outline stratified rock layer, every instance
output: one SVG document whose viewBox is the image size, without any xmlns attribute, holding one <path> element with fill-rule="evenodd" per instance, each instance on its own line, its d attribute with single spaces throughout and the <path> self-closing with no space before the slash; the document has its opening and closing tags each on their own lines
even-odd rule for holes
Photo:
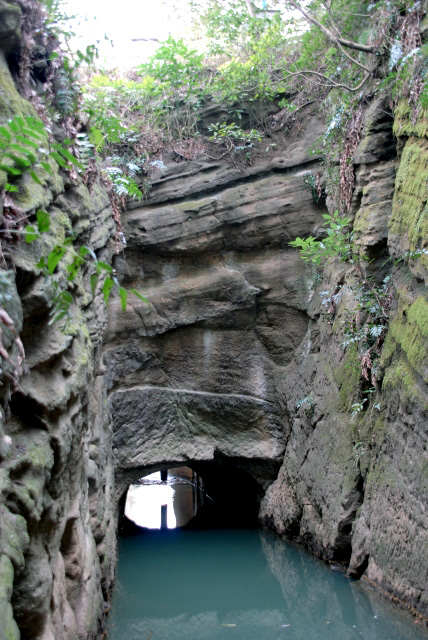
<svg viewBox="0 0 428 640">
<path fill-rule="evenodd" d="M 298 144 L 294 142 L 277 157 L 263 156 L 256 158 L 253 165 L 237 169 L 232 158 L 222 164 L 202 159 L 170 166 L 155 180 L 148 202 L 127 212 L 123 220 L 127 245 L 124 256 L 116 261 L 118 275 L 124 285 L 143 291 L 151 306 L 137 299 L 129 299 L 130 311 L 121 315 L 116 300 L 110 305 L 104 355 L 111 402 L 117 487 L 119 494 L 144 471 L 171 463 L 199 463 L 218 459 L 247 461 L 251 473 L 263 489 L 273 481 L 280 466 L 287 436 L 287 424 L 283 409 L 282 375 L 308 330 L 309 271 L 287 243 L 296 236 L 314 233 L 322 221 L 323 207 L 316 205 L 302 177 L 316 165 L 309 151 L 323 125 L 309 112 Z"/>
<path fill-rule="evenodd" d="M 92 640 L 101 636 L 115 568 L 117 505 L 130 483 L 150 471 L 185 463 L 206 474 L 214 489 L 216 476 L 235 477 L 257 495 L 264 493 L 259 516 L 265 526 L 296 540 L 321 557 L 346 564 L 353 576 L 361 576 L 422 614 L 428 615 L 428 432 L 427 171 L 427 114 L 422 110 L 416 120 L 405 100 L 398 105 L 394 122 L 388 104 L 377 98 L 367 108 L 361 142 L 353 157 L 356 185 L 352 205 L 355 244 L 371 261 L 367 273 L 379 284 L 386 275 L 392 276 L 390 323 L 377 371 L 378 402 L 351 419 L 352 405 L 363 399 L 361 358 L 354 343 L 344 347 L 344 329 L 357 305 L 356 269 L 332 261 L 317 275 L 289 245 L 290 239 L 319 234 L 326 206 L 315 203 L 303 176 L 321 170 L 310 150 L 326 128 L 311 107 L 299 111 L 299 125 L 287 133 L 272 153 L 257 149 L 249 164 L 237 155 L 216 162 L 203 155 L 190 162 L 170 163 L 156 175 L 148 201 L 131 205 L 123 219 L 128 245 L 115 264 L 120 282 L 145 294 L 151 305 L 130 296 L 127 314 L 121 313 L 119 300 L 111 300 L 108 323 L 99 290 L 94 297 L 85 276 L 76 279 L 71 322 L 65 333 L 47 323 L 54 290 L 34 265 L 71 229 L 103 259 L 108 260 L 113 226 L 106 194 L 96 186 L 91 194 L 58 172 L 18 194 L 24 214 L 41 206 L 49 210 L 53 236 L 31 246 L 21 244 L 16 254 L 16 273 L 0 271 L 0 304 L 7 315 L 2 323 L 1 402 L 10 401 L 10 413 L 0 419 L 0 635 L 8 640 Z M 0 6 L 0 120 L 34 111 L 17 93 L 4 56 L 20 46 L 20 10 L 12 0 Z M 27 357 L 18 388 L 10 385 L 22 365 L 21 337 Z M 273 563 L 282 561 L 276 545 L 265 545 Z"/>
</svg>

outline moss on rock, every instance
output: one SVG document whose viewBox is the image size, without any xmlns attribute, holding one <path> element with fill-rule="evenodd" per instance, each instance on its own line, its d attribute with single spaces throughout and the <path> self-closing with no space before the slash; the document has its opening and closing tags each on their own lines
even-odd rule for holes
<svg viewBox="0 0 428 640">
<path fill-rule="evenodd" d="M 335 371 L 334 376 L 339 388 L 338 410 L 349 412 L 354 401 L 360 385 L 361 371 L 361 367 L 358 356 L 357 348 L 354 344 L 348 351 L 345 357 L 343 364 Z"/>
<path fill-rule="evenodd" d="M 408 136 L 415 135 L 421 137 L 428 137 L 428 109 L 422 109 L 416 121 L 413 121 L 413 107 L 405 98 L 399 101 L 394 113 L 394 121 L 393 132 L 395 136 Z"/>
<path fill-rule="evenodd" d="M 415 401 L 418 396 L 418 388 L 416 378 L 412 369 L 404 359 L 400 359 L 388 368 L 384 378 L 382 388 L 385 393 L 398 393 L 402 401 Z"/>
<path fill-rule="evenodd" d="M 12 563 L 8 556 L 4 555 L 0 555 L 0 619 L 2 628 L 1 632 L 2 636 L 5 640 L 19 640 L 20 634 L 17 626 L 13 618 L 13 611 L 10 602 L 13 587 L 14 571 Z"/>
<path fill-rule="evenodd" d="M 413 137 L 408 140 L 404 148 L 397 174 L 392 213 L 389 221 L 390 243 L 396 256 L 400 257 L 408 250 L 413 251 L 428 246 L 428 140 Z M 423 255 L 420 259 L 428 269 L 428 256 Z"/>
<path fill-rule="evenodd" d="M 10 118 L 19 115 L 36 115 L 30 103 L 26 101 L 19 95 L 10 73 L 4 54 L 0 50 L 0 84 L 1 88 L 0 97 L 0 122 L 4 122 Z"/>
<path fill-rule="evenodd" d="M 428 382 L 428 299 L 424 296 L 419 296 L 412 303 L 408 298 L 408 294 L 402 290 L 399 299 L 399 306 L 395 315 L 390 324 L 389 332 L 396 344 L 400 346 L 402 351 L 405 355 L 409 364 L 415 371 L 421 375 L 425 382 Z M 387 371 L 384 382 L 388 377 L 391 378 L 391 371 Z"/>
</svg>

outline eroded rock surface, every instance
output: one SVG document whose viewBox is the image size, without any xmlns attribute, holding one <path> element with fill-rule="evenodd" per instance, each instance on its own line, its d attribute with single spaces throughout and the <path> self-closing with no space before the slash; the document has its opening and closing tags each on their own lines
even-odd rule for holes
<svg viewBox="0 0 428 640">
<path fill-rule="evenodd" d="M 361 576 L 422 614 L 428 615 L 428 491 L 427 254 L 414 261 L 408 251 L 427 249 L 427 113 L 414 120 L 406 102 L 397 106 L 395 122 L 382 99 L 373 99 L 365 114 L 363 138 L 353 157 L 356 185 L 352 205 L 356 246 L 372 261 L 367 273 L 378 283 L 392 274 L 390 324 L 377 370 L 379 404 L 351 420 L 352 404 L 362 401 L 362 362 L 354 344 L 344 348 L 344 327 L 356 305 L 356 271 L 343 264 L 329 263 L 317 277 L 288 244 L 297 236 L 318 235 L 326 207 L 315 203 L 303 177 L 321 169 L 310 149 L 326 127 L 311 107 L 299 113 L 300 123 L 273 152 L 259 153 L 251 165 L 228 158 L 216 162 L 203 155 L 190 162 L 172 162 L 155 176 L 149 200 L 130 207 L 123 219 L 128 245 L 115 264 L 120 282 L 146 295 L 151 305 L 130 296 L 126 315 L 115 298 L 110 304 L 108 324 L 99 290 L 94 297 L 84 276 L 77 280 L 71 323 L 65 333 L 47 323 L 54 292 L 34 264 L 68 228 L 103 259 L 109 259 L 113 225 L 106 194 L 75 186 L 58 172 L 22 194 L 23 213 L 42 206 L 50 212 L 54 237 L 42 247 L 36 244 L 18 251 L 16 273 L 0 271 L 0 301 L 4 312 L 0 398 L 4 404 L 11 394 L 10 414 L 0 416 L 0 632 L 7 640 L 94 640 L 103 632 L 106 606 L 114 576 L 117 503 L 130 483 L 149 471 L 187 463 L 207 472 L 212 487 L 220 465 L 251 475 L 254 495 L 265 492 L 260 511 L 261 522 L 278 533 L 293 538 L 322 558 L 346 564 L 353 576 Z M 17 94 L 4 57 L 0 51 L 0 119 L 33 111 Z M 20 44 L 19 9 L 9 1 L 1 9 L 0 47 L 7 53 Z M 273 567 L 284 560 L 279 545 L 266 544 Z"/>
<path fill-rule="evenodd" d="M 58 324 L 50 325 L 49 312 L 55 292 L 53 280 L 45 278 L 36 265 L 42 255 L 46 256 L 56 243 L 63 241 L 66 230 L 73 230 L 80 241 L 92 247 L 100 257 L 108 258 L 114 226 L 107 196 L 97 185 L 91 193 L 83 185 L 75 186 L 66 174 L 57 171 L 43 177 L 41 186 L 27 181 L 16 197 L 24 215 L 42 207 L 49 212 L 52 232 L 30 246 L 21 242 L 14 250 L 15 271 L 0 270 L 1 342 L 0 399 L 7 408 L 0 416 L 0 638 L 7 640 L 91 640 L 100 636 L 105 626 L 105 612 L 115 571 L 116 533 L 113 503 L 113 474 L 110 431 L 104 427 L 108 420 L 100 366 L 102 334 L 107 318 L 100 291 L 93 297 L 87 277 L 79 275 L 76 280 L 70 322 L 64 332 Z M 22 99 L 15 88 L 2 52 L 0 52 L 0 122 L 13 115 L 34 113 L 30 104 Z M 0 34 L 0 48 L 5 37 L 9 47 L 20 46 L 19 9 L 12 3 L 2 3 L 0 18 L 5 21 Z M 66 274 L 60 272 L 55 277 L 64 287 Z"/>
<path fill-rule="evenodd" d="M 313 234 L 322 222 L 323 207 L 316 205 L 302 177 L 317 164 L 308 152 L 323 124 L 308 112 L 299 144 L 293 141 L 276 157 L 260 156 L 253 165 L 237 169 L 232 160 L 220 163 L 203 159 L 171 166 L 159 174 L 147 203 L 129 210 L 123 219 L 128 248 L 115 264 L 122 283 L 145 293 L 151 306 L 136 299 L 130 300 L 131 310 L 125 315 L 118 313 L 118 302 L 111 303 L 104 355 L 112 413 L 118 494 L 145 469 L 170 463 L 203 462 L 221 458 L 273 463 L 252 466 L 254 477 L 264 489 L 273 481 L 280 464 L 288 434 L 281 379 L 297 345 L 305 338 L 308 328 L 309 271 L 288 243 L 295 236 Z"/>
<path fill-rule="evenodd" d="M 393 122 L 380 99 L 368 108 L 362 139 L 354 157 L 356 172 L 356 187 L 353 201 L 354 229 L 357 244 L 372 261 L 367 275 L 380 284 L 386 275 L 392 280 L 390 324 L 376 374 L 378 401 L 371 409 L 351 417 L 353 405 L 368 397 L 358 393 L 362 372 L 361 356 L 351 342 L 345 350 L 340 342 L 347 342 L 343 330 L 350 322 L 350 312 L 359 302 L 354 273 L 333 266 L 327 270 L 309 305 L 310 327 L 307 347 L 300 347 L 286 370 L 287 404 L 292 426 L 278 478 L 268 490 L 262 503 L 260 516 L 265 525 L 284 535 L 296 537 L 313 552 L 327 559 L 348 562 L 351 575 L 365 578 L 386 593 L 426 616 L 428 612 L 427 512 L 428 504 L 427 466 L 428 431 L 427 378 L 428 299 L 424 282 L 427 272 L 425 255 L 414 261 L 404 258 L 409 249 L 426 247 L 427 154 L 422 152 L 427 139 L 414 133 L 408 140 L 392 137 L 404 127 L 399 121 Z M 413 130 L 422 130 L 419 121 Z"/>
</svg>

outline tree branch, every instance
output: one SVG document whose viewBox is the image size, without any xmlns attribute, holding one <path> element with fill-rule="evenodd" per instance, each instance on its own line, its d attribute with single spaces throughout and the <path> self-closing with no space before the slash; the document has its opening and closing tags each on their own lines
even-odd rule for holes
<svg viewBox="0 0 428 640">
<path fill-rule="evenodd" d="M 345 84 L 336 82 L 327 76 L 316 71 L 308 70 L 301 70 L 303 71 L 287 72 L 287 74 L 284 78 L 273 81 L 268 85 L 271 86 L 286 82 L 289 78 L 294 76 L 313 75 L 323 80 L 324 82 L 315 83 L 316 85 L 328 88 L 343 88 L 351 92 L 355 92 L 361 89 L 371 75 L 371 71 L 367 73 L 359 84 L 354 87 L 351 87 Z M 246 90 L 249 91 L 255 90 L 259 88 L 258 86 L 253 86 Z"/>
<path fill-rule="evenodd" d="M 374 53 L 375 49 L 374 47 L 354 42 L 341 37 L 336 37 L 333 32 L 317 20 L 313 15 L 308 12 L 295 0 L 286 0 L 286 2 L 300 12 L 305 17 L 307 21 L 315 25 L 332 41 L 340 44 L 347 48 L 349 48 L 367 53 Z"/>
<path fill-rule="evenodd" d="M 290 76 L 308 75 L 314 75 L 328 82 L 318 83 L 322 86 L 329 88 L 343 88 L 351 92 L 355 92 L 362 88 L 362 87 L 371 75 L 371 72 L 368 72 L 360 83 L 356 87 L 351 87 L 345 84 L 341 83 L 337 83 L 323 74 L 315 71 L 307 70 L 295 72 L 289 72 L 285 79 L 281 81 L 287 80 Z"/>
<path fill-rule="evenodd" d="M 335 33 L 333 33 L 337 45 L 340 50 L 347 59 L 364 70 L 369 73 L 371 70 L 347 53 L 340 41 L 340 32 L 333 18 L 331 10 L 331 0 L 330 3 L 327 3 L 326 8 L 327 9 L 331 24 Z"/>
<path fill-rule="evenodd" d="M 245 0 L 249 14 L 251 18 L 255 18 L 256 16 L 256 11 L 253 3 L 252 0 Z"/>
</svg>

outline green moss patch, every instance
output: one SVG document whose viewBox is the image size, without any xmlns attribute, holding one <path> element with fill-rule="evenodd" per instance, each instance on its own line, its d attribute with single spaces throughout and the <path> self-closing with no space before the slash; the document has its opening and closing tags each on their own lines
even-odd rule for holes
<svg viewBox="0 0 428 640">
<path fill-rule="evenodd" d="M 0 84 L 1 88 L 0 97 L 0 123 L 4 122 L 9 119 L 17 115 L 35 115 L 32 106 L 20 96 L 13 81 L 6 61 L 2 52 L 0 52 Z"/>
<path fill-rule="evenodd" d="M 407 100 L 403 99 L 398 104 L 395 110 L 393 131 L 395 136 L 408 136 L 415 135 L 421 137 L 428 137 L 428 109 L 422 109 L 415 123 L 412 120 L 413 111 L 412 107 Z"/>
<path fill-rule="evenodd" d="M 3 633 L 2 637 L 6 640 L 19 640 L 20 636 L 18 628 L 13 618 L 13 614 L 12 607 L 10 603 L 10 599 L 12 594 L 14 575 L 14 570 L 11 560 L 5 555 L 0 555 L 0 619 L 2 627 L 1 632 Z"/>
<path fill-rule="evenodd" d="M 417 381 L 415 377 L 414 372 L 407 362 L 404 359 L 400 359 L 388 368 L 384 378 L 382 388 L 385 393 L 399 393 L 400 397 L 403 401 L 416 401 L 419 393 Z"/>
<path fill-rule="evenodd" d="M 419 296 L 412 304 L 406 303 L 405 295 L 401 292 L 399 308 L 390 324 L 389 331 L 396 344 L 400 346 L 412 368 L 420 374 L 427 383 L 428 381 L 428 299 L 424 296 Z M 387 372 L 385 378 L 387 378 L 389 372 Z"/>
<path fill-rule="evenodd" d="M 409 138 L 403 152 L 396 179 L 396 186 L 393 203 L 393 208 L 389 224 L 390 236 L 396 236 L 404 253 L 408 248 L 412 251 L 428 245 L 428 139 Z"/>
<path fill-rule="evenodd" d="M 347 412 L 351 411 L 351 406 L 355 401 L 360 385 L 361 371 L 361 367 L 356 346 L 352 346 L 346 354 L 343 364 L 335 371 L 334 376 L 339 388 L 338 409 Z"/>
</svg>

